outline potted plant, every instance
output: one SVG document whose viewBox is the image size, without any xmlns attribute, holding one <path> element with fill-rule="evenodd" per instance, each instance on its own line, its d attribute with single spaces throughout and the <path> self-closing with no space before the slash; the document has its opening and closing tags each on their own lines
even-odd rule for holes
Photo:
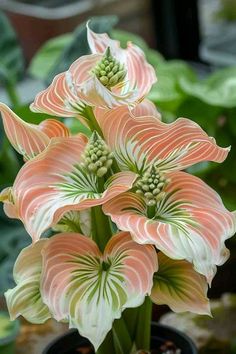
<svg viewBox="0 0 236 354">
<path fill-rule="evenodd" d="M 32 239 L 32 244 L 22 250 L 14 266 L 15 287 L 6 292 L 7 305 L 12 319 L 21 315 L 33 323 L 42 323 L 52 317 L 59 321 L 68 322 L 70 328 L 74 328 L 91 343 L 93 351 L 98 354 L 119 353 L 147 353 L 150 349 L 152 302 L 169 305 L 175 312 L 190 311 L 200 314 L 211 314 L 206 291 L 216 272 L 216 266 L 224 263 L 230 254 L 223 242 L 235 233 L 236 226 L 235 213 L 226 209 L 217 193 L 198 178 L 180 170 L 202 161 L 224 162 L 230 149 L 219 147 L 195 122 L 182 118 L 170 124 L 161 122 L 159 113 L 151 102 L 145 98 L 156 80 L 155 70 L 147 62 L 141 49 L 129 42 L 127 49 L 122 49 L 118 41 L 110 39 L 107 34 L 97 34 L 87 27 L 88 41 L 92 54 L 82 56 L 73 63 L 67 71 L 57 75 L 49 87 L 37 95 L 31 106 L 31 110 L 62 117 L 75 117 L 88 127 L 87 136 L 78 132 L 73 136 L 65 123 L 55 119 L 47 119 L 36 125 L 25 122 L 4 104 L 0 104 L 4 128 L 10 142 L 26 161 L 20 170 L 12 187 L 5 188 L 0 195 L 7 216 L 21 220 Z M 164 330 L 152 325 L 152 350 L 186 354 L 196 352 L 191 342 L 186 352 L 177 339 L 161 348 L 159 338 L 155 343 L 155 337 Z M 81 349 L 76 342 L 76 347 L 67 345 L 70 352 L 88 352 L 89 348 Z M 42 237 L 50 227 L 56 233 L 50 238 Z M 63 353 L 63 345 L 58 345 L 57 354 Z M 89 343 L 80 338 L 81 345 Z M 64 340 L 70 341 L 71 332 Z"/>
<path fill-rule="evenodd" d="M 1 353 L 8 354 L 14 354 L 15 346 L 15 340 L 17 335 L 19 331 L 19 322 L 18 320 L 11 322 L 9 316 L 7 312 L 1 311 L 0 314 L 0 349 Z"/>
</svg>

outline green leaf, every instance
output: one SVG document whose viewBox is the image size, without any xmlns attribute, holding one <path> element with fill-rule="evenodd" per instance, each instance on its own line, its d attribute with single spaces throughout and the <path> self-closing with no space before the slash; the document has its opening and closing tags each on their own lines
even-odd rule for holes
<svg viewBox="0 0 236 354">
<path fill-rule="evenodd" d="M 197 98 L 210 105 L 223 107 L 230 108 L 236 107 L 236 67 L 231 67 L 217 71 L 207 78 L 207 79 L 200 82 L 193 82 L 187 78 L 182 78 L 180 81 L 180 85 L 182 89 L 185 93 L 189 95 Z"/>
<path fill-rule="evenodd" d="M 167 62 L 162 62 L 157 70 L 158 82 L 153 86 L 148 98 L 154 102 L 157 106 L 166 111 L 172 112 L 176 110 L 184 100 L 186 98 L 186 94 L 180 89 L 179 83 L 182 78 L 187 78 L 192 81 L 195 80 L 195 75 L 193 71 L 190 66 L 180 61 L 175 60 Z"/>
<path fill-rule="evenodd" d="M 147 61 L 156 69 L 157 73 L 161 65 L 165 63 L 165 60 L 163 56 L 157 51 L 152 49 L 148 49 L 145 53 L 146 55 Z"/>
<path fill-rule="evenodd" d="M 58 57 L 47 76 L 47 84 L 51 83 L 52 79 L 59 73 L 67 70 L 72 63 L 78 58 L 83 55 L 89 54 L 90 50 L 87 41 L 87 37 L 86 22 L 82 23 L 74 32 L 72 41 L 66 46 L 59 57 Z M 109 33 L 113 27 L 117 22 L 117 16 L 101 16 L 99 17 L 95 17 L 90 20 L 90 28 L 94 31 L 98 33 L 102 33 L 104 32 Z"/>
<path fill-rule="evenodd" d="M 49 74 L 53 69 L 55 64 L 59 59 L 63 51 L 66 47 L 70 45 L 73 39 L 73 33 L 67 33 L 49 40 L 39 49 L 33 58 L 31 62 L 28 70 L 29 74 L 38 79 L 42 80 L 46 80 Z"/>
<path fill-rule="evenodd" d="M 222 108 L 215 106 L 213 107 L 207 104 L 196 98 L 192 97 L 188 97 L 187 99 L 183 101 L 181 105 L 178 108 L 176 114 L 177 117 L 184 117 L 193 120 L 201 126 L 209 135 L 214 136 L 217 128 L 217 120 L 220 116 L 222 112 Z"/>
<path fill-rule="evenodd" d="M 0 83 L 6 85 L 9 83 L 13 83 L 17 81 L 22 77 L 24 70 L 24 64 L 23 55 L 20 47 L 15 33 L 6 16 L 0 11 L 0 54 L 1 52 L 0 61 Z"/>
<path fill-rule="evenodd" d="M 25 121 L 29 123 L 38 124 L 44 120 L 47 119 L 52 119 L 53 117 L 44 113 L 36 113 L 31 111 L 28 104 L 25 105 L 21 106 L 14 109 L 14 112 L 21 118 Z"/>
<path fill-rule="evenodd" d="M 131 42 L 138 46 L 145 52 L 148 50 L 148 46 L 144 40 L 143 39 L 143 38 L 135 34 L 131 33 L 130 32 L 118 29 L 113 29 L 111 32 L 111 38 L 118 40 L 120 43 L 122 48 L 126 48 L 127 46 L 127 42 Z"/>
<path fill-rule="evenodd" d="M 13 219 L 7 218 L 3 211 L 2 205 L 0 205 L 0 227 L 1 231 L 0 246 L 0 280 L 1 278 L 0 287 L 0 296 L 10 287 L 14 286 L 13 273 L 13 269 L 14 263 L 21 249 L 30 243 L 30 238 L 29 236 L 20 222 Z M 5 187 L 1 186 L 1 190 Z"/>
</svg>

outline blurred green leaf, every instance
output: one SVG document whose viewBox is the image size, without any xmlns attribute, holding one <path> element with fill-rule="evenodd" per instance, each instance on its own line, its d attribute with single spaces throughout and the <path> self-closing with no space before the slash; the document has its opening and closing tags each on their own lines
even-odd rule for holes
<svg viewBox="0 0 236 354">
<path fill-rule="evenodd" d="M 20 168 L 20 164 L 16 153 L 13 149 L 10 144 L 5 137 L 3 140 L 3 145 L 1 150 L 0 151 L 0 184 L 13 183 L 17 173 Z"/>
<path fill-rule="evenodd" d="M 157 72 L 157 74 L 159 69 L 162 64 L 166 63 L 164 57 L 157 51 L 153 49 L 149 49 L 144 53 L 146 53 L 146 57 L 148 62 L 156 69 Z"/>
<path fill-rule="evenodd" d="M 82 133 L 89 137 L 91 134 L 91 130 L 88 128 L 77 119 L 73 118 L 66 118 L 64 122 L 66 126 L 70 129 L 70 132 L 74 135 L 80 133 Z"/>
<path fill-rule="evenodd" d="M 15 108 L 14 111 L 17 115 L 25 121 L 31 123 L 35 124 L 39 124 L 42 121 L 48 118 L 50 119 L 54 118 L 52 116 L 42 113 L 36 113 L 31 111 L 29 107 L 29 104 L 28 104 L 26 105 L 25 105 Z M 55 118 L 58 119 L 58 117 Z"/>
<path fill-rule="evenodd" d="M 24 64 L 23 55 L 20 47 L 15 33 L 6 16 L 0 11 L 0 51 L 1 55 L 0 56 L 0 83 L 6 85 L 10 83 L 12 84 L 22 78 L 24 70 Z"/>
<path fill-rule="evenodd" d="M 165 62 L 161 64 L 157 69 L 158 83 L 154 84 L 148 98 L 154 102 L 159 107 L 164 110 L 171 112 L 175 111 L 186 98 L 186 94 L 180 89 L 179 83 L 182 78 L 187 78 L 190 80 L 195 80 L 196 77 L 194 72 L 189 65 L 181 61 L 173 60 L 174 61 Z"/>
<path fill-rule="evenodd" d="M 56 75 L 61 72 L 66 71 L 69 67 L 75 60 L 83 55 L 89 54 L 90 50 L 87 42 L 87 38 L 86 21 L 74 31 L 73 35 L 73 39 L 63 50 L 61 54 L 58 58 L 54 63 L 54 65 L 51 69 L 47 76 L 47 84 L 51 83 L 51 82 Z M 104 32 L 109 33 L 118 20 L 116 16 L 101 16 L 99 17 L 94 17 L 90 20 L 89 25 L 92 30 L 98 33 L 102 33 Z"/>
<path fill-rule="evenodd" d="M 206 80 L 202 80 L 201 82 L 194 82 L 185 77 L 181 78 L 180 83 L 181 88 L 185 93 L 189 95 L 197 98 L 210 105 L 215 106 L 219 106 L 229 108 L 236 107 L 236 67 L 230 67 L 218 71 L 209 76 Z"/>
<path fill-rule="evenodd" d="M 11 219 L 7 218 L 3 211 L 2 204 L 0 207 L 0 226 L 1 230 L 0 245 L 0 280 L 1 278 L 0 287 L 0 295 L 4 293 L 6 290 L 14 285 L 13 276 L 12 277 L 14 263 L 20 251 L 32 242 L 29 236 L 26 232 L 21 222 Z M 5 187 L 1 186 L 1 190 Z"/>
<path fill-rule="evenodd" d="M 86 21 L 76 28 L 76 30 L 72 33 L 68 33 L 64 35 L 51 39 L 44 44 L 36 54 L 32 60 L 29 67 L 29 73 L 34 77 L 42 80 L 49 84 L 58 73 L 66 71 L 73 62 L 82 55 L 90 54 L 90 50 L 87 41 Z M 116 16 L 101 16 L 97 17 L 93 17 L 90 21 L 90 28 L 96 32 L 101 33 L 105 32 L 109 33 L 118 20 Z"/>
<path fill-rule="evenodd" d="M 211 106 L 194 97 L 189 97 L 178 107 L 177 114 L 176 112 L 177 117 L 183 117 L 188 118 L 198 123 L 209 135 L 214 136 L 217 128 L 217 124 L 218 124 L 217 120 L 220 115 L 222 111 L 222 108 L 214 106 L 214 107 Z"/>
<path fill-rule="evenodd" d="M 143 39 L 143 38 L 135 34 L 131 33 L 130 32 L 118 29 L 113 29 L 110 34 L 112 38 L 117 40 L 120 41 L 121 46 L 122 48 L 126 48 L 128 42 L 132 42 L 134 44 L 138 46 L 145 52 L 148 50 L 148 47 L 146 43 Z"/>
<path fill-rule="evenodd" d="M 73 33 L 69 33 L 51 39 L 46 42 L 39 50 L 35 55 L 32 60 L 28 69 L 29 74 L 38 79 L 45 81 L 50 73 L 53 69 L 55 64 L 59 59 L 62 52 L 66 46 L 70 45 L 73 39 Z"/>
</svg>

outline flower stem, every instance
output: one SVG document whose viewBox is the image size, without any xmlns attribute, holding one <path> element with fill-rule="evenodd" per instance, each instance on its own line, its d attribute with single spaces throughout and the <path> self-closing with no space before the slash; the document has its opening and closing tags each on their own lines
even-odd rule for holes
<svg viewBox="0 0 236 354">
<path fill-rule="evenodd" d="M 101 129 L 96 119 L 94 114 L 93 109 L 91 106 L 86 106 L 84 109 L 83 114 L 84 116 L 87 120 L 87 122 L 91 131 L 97 131 L 101 138 L 103 138 L 103 134 Z"/>
<path fill-rule="evenodd" d="M 112 235 L 112 232 L 110 224 L 109 219 L 103 212 L 101 206 L 96 206 L 91 209 L 92 225 L 92 237 L 97 244 L 101 251 L 102 252 L 103 252 L 106 245 Z"/>
<path fill-rule="evenodd" d="M 141 306 L 140 305 L 137 323 L 136 336 L 135 340 L 137 349 L 149 350 L 150 348 L 151 327 L 152 309 L 152 303 L 149 297 L 147 295 L 144 302 Z"/>
</svg>

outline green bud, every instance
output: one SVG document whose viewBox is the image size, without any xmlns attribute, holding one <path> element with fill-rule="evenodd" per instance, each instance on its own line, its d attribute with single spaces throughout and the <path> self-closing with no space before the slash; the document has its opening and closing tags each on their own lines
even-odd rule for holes
<svg viewBox="0 0 236 354">
<path fill-rule="evenodd" d="M 105 86 L 109 89 L 119 83 L 123 81 L 125 77 L 127 72 L 123 64 L 122 64 L 112 56 L 110 52 L 110 48 L 108 47 L 102 59 L 97 64 L 93 70 L 93 72 L 102 84 Z"/>
<path fill-rule="evenodd" d="M 95 130 L 90 138 L 88 143 L 82 156 L 81 166 L 86 169 L 86 167 L 89 172 L 96 174 L 99 178 L 105 175 L 112 164 L 113 162 L 112 157 L 113 159 L 113 155 L 110 151 L 107 145 L 98 134 Z"/>
<path fill-rule="evenodd" d="M 136 193 L 140 195 L 144 198 L 147 205 L 149 206 L 153 206 L 157 205 L 157 202 L 162 199 L 165 195 L 164 189 L 167 184 L 169 183 L 169 179 L 167 179 L 163 173 L 158 170 L 156 166 L 152 166 L 149 170 L 144 173 L 135 184 L 136 188 Z"/>
</svg>

